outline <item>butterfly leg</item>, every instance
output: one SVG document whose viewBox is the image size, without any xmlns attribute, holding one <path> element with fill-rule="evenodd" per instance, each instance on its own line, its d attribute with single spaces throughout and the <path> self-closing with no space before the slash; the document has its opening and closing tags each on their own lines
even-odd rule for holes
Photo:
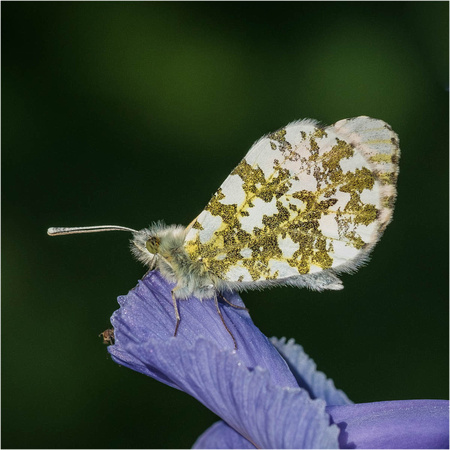
<svg viewBox="0 0 450 450">
<path fill-rule="evenodd" d="M 220 297 L 229 305 L 234 308 L 247 311 L 248 313 L 249 309 L 248 308 L 241 306 L 236 305 L 227 300 L 223 295 L 219 293 Z"/>
<path fill-rule="evenodd" d="M 218 313 L 225 328 L 230 335 L 233 341 L 234 345 L 234 349 L 237 350 L 237 343 L 232 333 L 226 324 L 226 323 L 220 310 L 217 294 L 216 296 L 215 294 L 214 299 L 216 308 Z"/>
<path fill-rule="evenodd" d="M 175 297 L 174 292 L 177 288 L 175 287 L 171 292 L 174 310 L 176 320 L 176 324 L 174 334 L 174 338 L 177 334 L 177 333 L 181 318 L 180 317 L 178 308 L 177 301 Z"/>
</svg>

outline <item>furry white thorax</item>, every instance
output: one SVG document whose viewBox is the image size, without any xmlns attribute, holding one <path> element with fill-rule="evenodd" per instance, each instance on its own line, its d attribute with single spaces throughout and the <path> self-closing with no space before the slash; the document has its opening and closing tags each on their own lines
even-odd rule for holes
<svg viewBox="0 0 450 450">
<path fill-rule="evenodd" d="M 192 261 L 183 246 L 186 234 L 186 228 L 180 225 L 166 225 L 160 222 L 141 230 L 133 234 L 131 249 L 136 258 L 151 269 L 158 269 L 166 279 L 177 284 L 173 291 L 175 298 L 181 299 L 185 299 L 193 295 L 200 299 L 213 298 L 220 284 L 220 280 L 207 272 L 200 261 Z M 158 252 L 154 254 L 149 251 L 146 246 L 147 240 L 152 237 L 156 237 L 159 241 L 159 247 Z"/>
<path fill-rule="evenodd" d="M 230 291 L 260 290 L 281 285 L 307 288 L 318 291 L 327 290 L 339 290 L 343 288 L 342 283 L 333 270 L 324 270 L 320 273 L 301 275 L 280 280 L 270 280 L 254 282 L 234 282 L 226 281 L 209 272 L 201 260 L 193 261 L 185 250 L 184 245 L 187 229 L 182 225 L 166 225 L 160 221 L 147 228 L 135 232 L 131 241 L 131 249 L 134 256 L 151 270 L 158 269 L 166 279 L 176 284 L 173 293 L 176 299 L 185 299 L 194 296 L 201 300 L 212 298 L 219 293 L 223 294 Z M 146 246 L 147 240 L 152 237 L 159 238 L 159 250 L 157 254 L 150 253 Z M 353 272 L 356 268 L 353 264 L 339 272 Z M 366 261 L 361 261 L 358 265 L 362 264 Z"/>
</svg>

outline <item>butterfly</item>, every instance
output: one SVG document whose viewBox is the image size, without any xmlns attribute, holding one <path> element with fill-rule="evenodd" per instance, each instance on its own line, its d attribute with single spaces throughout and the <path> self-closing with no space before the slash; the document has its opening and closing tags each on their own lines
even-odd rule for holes
<svg viewBox="0 0 450 450">
<path fill-rule="evenodd" d="M 343 289 L 343 285 L 337 274 L 354 271 L 368 261 L 370 253 L 391 220 L 395 201 L 400 152 L 398 136 L 389 125 L 381 120 L 362 116 L 343 120 L 325 128 L 313 119 L 298 120 L 259 139 L 221 185 L 203 210 L 187 227 L 159 222 L 139 231 L 118 226 L 50 228 L 47 234 L 56 235 L 116 230 L 129 231 L 134 235 L 131 241 L 132 253 L 151 270 L 159 270 L 164 277 L 175 284 L 172 294 L 176 323 L 175 336 L 180 322 L 177 300 L 194 296 L 201 300 L 213 298 L 226 329 L 217 301 L 228 291 L 242 291 L 282 285 L 305 287 L 318 291 Z"/>
</svg>

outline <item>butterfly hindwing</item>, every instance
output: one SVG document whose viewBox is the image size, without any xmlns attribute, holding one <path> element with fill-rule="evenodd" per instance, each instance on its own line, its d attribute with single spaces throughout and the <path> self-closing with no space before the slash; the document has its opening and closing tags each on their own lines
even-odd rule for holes
<svg viewBox="0 0 450 450">
<path fill-rule="evenodd" d="M 396 192 L 395 187 L 398 170 L 399 149 L 397 136 L 385 122 L 367 117 L 340 120 L 333 126 L 322 128 L 313 120 L 298 121 L 264 137 L 255 143 L 244 158 L 226 179 L 201 213 L 188 229 L 184 246 L 192 260 L 201 260 L 207 270 L 224 281 L 238 283 L 279 282 L 329 272 L 339 272 L 353 270 L 363 262 L 391 219 Z"/>
</svg>

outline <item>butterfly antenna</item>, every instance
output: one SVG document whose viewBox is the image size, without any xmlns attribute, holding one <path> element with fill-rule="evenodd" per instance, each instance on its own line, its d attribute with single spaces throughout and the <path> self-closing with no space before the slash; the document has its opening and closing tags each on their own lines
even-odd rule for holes
<svg viewBox="0 0 450 450">
<path fill-rule="evenodd" d="M 109 231 L 126 231 L 134 233 L 138 231 L 133 229 L 125 227 L 112 225 L 107 225 L 103 226 L 99 226 L 79 227 L 52 227 L 47 230 L 47 234 L 51 236 L 65 235 L 69 234 L 86 233 L 98 232 Z"/>
</svg>

